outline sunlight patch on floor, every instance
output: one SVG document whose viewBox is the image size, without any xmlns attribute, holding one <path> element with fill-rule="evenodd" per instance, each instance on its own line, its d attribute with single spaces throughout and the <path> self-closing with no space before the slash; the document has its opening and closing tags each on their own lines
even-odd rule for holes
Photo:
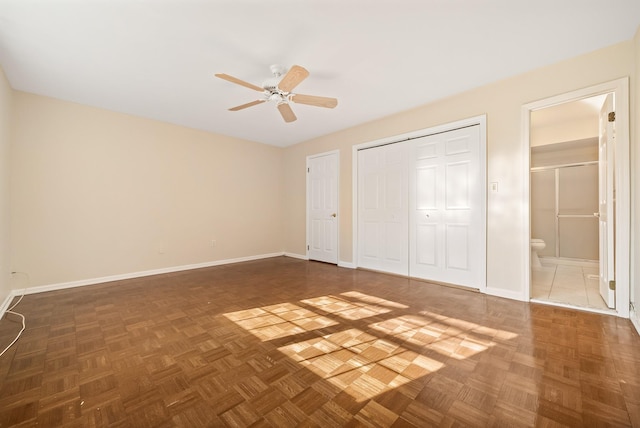
<svg viewBox="0 0 640 428">
<path fill-rule="evenodd" d="M 447 358 L 462 360 L 482 352 L 496 345 L 494 340 L 509 340 L 518 337 L 513 333 L 423 310 L 417 314 L 401 314 L 391 317 L 393 311 L 405 311 L 409 306 L 353 291 L 336 296 L 328 295 L 302 300 L 296 304 L 289 302 L 233 312 L 225 314 L 227 318 L 263 341 L 285 338 L 341 324 L 340 319 L 352 321 L 372 318 L 373 322 L 366 325 L 366 332 L 356 327 L 280 346 L 278 350 L 295 362 L 348 393 L 358 401 L 369 399 L 379 394 L 436 372 L 445 366 Z M 433 351 L 433 356 L 427 356 L 428 351 Z"/>
</svg>

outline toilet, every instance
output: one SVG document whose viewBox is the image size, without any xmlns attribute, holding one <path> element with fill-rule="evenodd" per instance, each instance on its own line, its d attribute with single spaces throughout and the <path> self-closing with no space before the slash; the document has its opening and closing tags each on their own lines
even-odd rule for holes
<svg viewBox="0 0 640 428">
<path fill-rule="evenodd" d="M 537 252 L 543 250 L 546 246 L 544 240 L 540 239 L 530 239 L 531 251 L 531 267 L 536 268 L 541 268 L 542 266 Z"/>
</svg>

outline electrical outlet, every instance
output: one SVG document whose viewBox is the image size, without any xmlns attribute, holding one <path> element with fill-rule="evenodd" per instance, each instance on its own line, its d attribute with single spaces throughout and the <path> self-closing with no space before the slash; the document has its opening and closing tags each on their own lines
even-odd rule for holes
<svg viewBox="0 0 640 428">
<path fill-rule="evenodd" d="M 217 242 L 214 238 L 214 240 L 211 240 L 211 247 L 214 248 L 217 246 Z"/>
</svg>

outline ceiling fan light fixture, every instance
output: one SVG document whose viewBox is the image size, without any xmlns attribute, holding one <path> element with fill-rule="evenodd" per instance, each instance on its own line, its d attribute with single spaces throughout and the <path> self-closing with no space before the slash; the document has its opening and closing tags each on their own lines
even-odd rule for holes
<svg viewBox="0 0 640 428">
<path fill-rule="evenodd" d="M 290 103 L 296 103 L 327 108 L 334 108 L 337 104 L 337 99 L 333 98 L 299 94 L 293 92 L 294 88 L 309 76 L 309 72 L 303 67 L 296 65 L 292 66 L 289 70 L 279 65 L 272 65 L 271 70 L 274 76 L 264 82 L 262 88 L 245 81 L 223 73 L 215 74 L 215 76 L 222 79 L 245 87 L 262 93 L 262 99 L 231 108 L 230 111 L 237 111 L 266 102 L 271 101 L 275 103 L 282 117 L 287 123 L 295 121 L 296 117 L 291 108 Z"/>
<path fill-rule="evenodd" d="M 281 94 L 276 92 L 277 93 L 271 93 L 268 97 L 269 101 L 273 101 L 279 104 L 286 101 L 285 97 Z"/>
</svg>

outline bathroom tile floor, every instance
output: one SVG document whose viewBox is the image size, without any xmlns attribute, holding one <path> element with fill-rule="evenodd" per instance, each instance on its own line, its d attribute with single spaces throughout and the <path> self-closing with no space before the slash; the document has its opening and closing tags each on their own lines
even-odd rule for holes
<svg viewBox="0 0 640 428">
<path fill-rule="evenodd" d="M 599 292 L 598 274 L 599 270 L 598 263 L 594 262 L 568 262 L 571 264 L 558 263 L 554 260 L 541 258 L 542 267 L 532 269 L 532 298 L 577 306 L 604 310 L 608 309 Z"/>
</svg>

